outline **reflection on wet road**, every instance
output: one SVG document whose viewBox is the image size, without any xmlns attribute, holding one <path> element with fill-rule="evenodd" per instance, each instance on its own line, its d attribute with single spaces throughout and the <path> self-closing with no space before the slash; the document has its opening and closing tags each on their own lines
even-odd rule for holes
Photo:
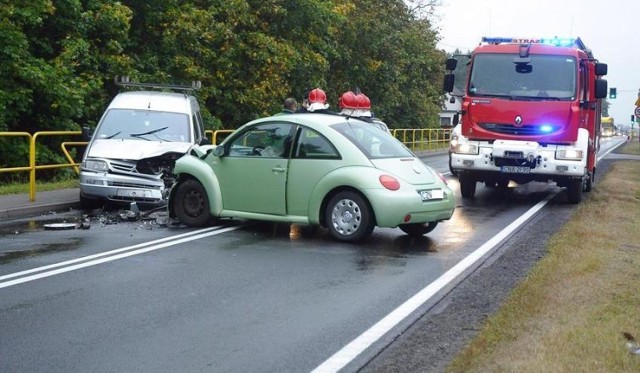
<svg viewBox="0 0 640 373">
<path fill-rule="evenodd" d="M 80 211 L 0 225 L 0 277 L 62 263 L 90 263 L 96 256 L 114 259 L 0 289 L 0 323 L 2 327 L 0 371 L 80 371 L 311 371 L 428 286 L 546 197 L 560 190 L 555 184 L 531 183 L 502 189 L 479 186 L 474 200 L 458 200 L 454 216 L 423 238 L 411 238 L 397 229 L 376 229 L 364 243 L 358 245 L 335 242 L 325 229 L 300 225 L 230 222 L 236 229 L 220 234 L 199 236 L 196 230 L 168 223 L 163 225 L 140 220 L 103 224 L 93 220 L 89 229 L 45 231 L 42 224 L 61 222 L 79 223 L 86 218 Z M 450 186 L 460 195 L 456 178 L 448 177 Z M 446 171 L 446 153 L 431 160 L 442 163 Z M 141 248 L 164 245 L 162 250 L 136 251 Z M 565 204 L 561 192 L 551 203 Z"/>
</svg>

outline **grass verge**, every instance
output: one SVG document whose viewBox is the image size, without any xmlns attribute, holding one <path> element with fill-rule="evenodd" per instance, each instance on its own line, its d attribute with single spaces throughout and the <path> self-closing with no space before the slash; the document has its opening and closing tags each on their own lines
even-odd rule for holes
<svg viewBox="0 0 640 373">
<path fill-rule="evenodd" d="M 628 349 L 622 333 L 627 332 L 640 339 L 640 161 L 617 161 L 563 227 L 548 243 L 548 253 L 531 271 L 525 280 L 515 288 L 498 312 L 489 318 L 476 337 L 451 363 L 447 371 L 456 372 L 640 372 L 640 355 L 634 355 Z M 626 145 L 622 152 L 640 155 L 639 143 L 634 142 Z"/>
<path fill-rule="evenodd" d="M 46 191 L 62 189 L 67 188 L 75 188 L 79 186 L 77 179 L 70 179 L 68 180 L 59 181 L 51 182 L 36 182 L 36 191 Z M 29 193 L 29 183 L 12 183 L 8 184 L 0 185 L 0 195 L 17 194 L 25 193 Z"/>
</svg>

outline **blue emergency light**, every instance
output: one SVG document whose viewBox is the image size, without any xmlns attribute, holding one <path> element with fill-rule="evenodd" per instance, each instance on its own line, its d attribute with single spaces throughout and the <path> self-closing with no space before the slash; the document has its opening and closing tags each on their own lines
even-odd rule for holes
<svg viewBox="0 0 640 373">
<path fill-rule="evenodd" d="M 572 38 L 560 38 L 556 37 L 552 38 L 518 38 L 508 37 L 510 38 L 502 37 L 483 37 L 481 42 L 492 44 L 510 43 L 529 44 L 544 44 L 558 46 L 564 46 L 568 47 L 576 45 L 576 39 Z"/>
</svg>

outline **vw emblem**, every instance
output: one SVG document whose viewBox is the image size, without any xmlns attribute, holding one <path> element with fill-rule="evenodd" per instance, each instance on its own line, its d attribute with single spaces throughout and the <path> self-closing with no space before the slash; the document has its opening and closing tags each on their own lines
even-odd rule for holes
<svg viewBox="0 0 640 373">
<path fill-rule="evenodd" d="M 515 117 L 515 126 L 520 127 L 522 124 L 522 117 L 519 115 Z"/>
</svg>

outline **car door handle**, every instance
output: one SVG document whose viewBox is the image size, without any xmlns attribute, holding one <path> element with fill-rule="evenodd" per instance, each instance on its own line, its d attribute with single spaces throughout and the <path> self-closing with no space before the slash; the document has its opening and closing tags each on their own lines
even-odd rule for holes
<svg viewBox="0 0 640 373">
<path fill-rule="evenodd" d="M 274 167 L 273 169 L 272 167 L 272 172 L 277 174 L 281 174 L 285 172 L 286 170 L 286 168 L 280 167 Z"/>
</svg>

